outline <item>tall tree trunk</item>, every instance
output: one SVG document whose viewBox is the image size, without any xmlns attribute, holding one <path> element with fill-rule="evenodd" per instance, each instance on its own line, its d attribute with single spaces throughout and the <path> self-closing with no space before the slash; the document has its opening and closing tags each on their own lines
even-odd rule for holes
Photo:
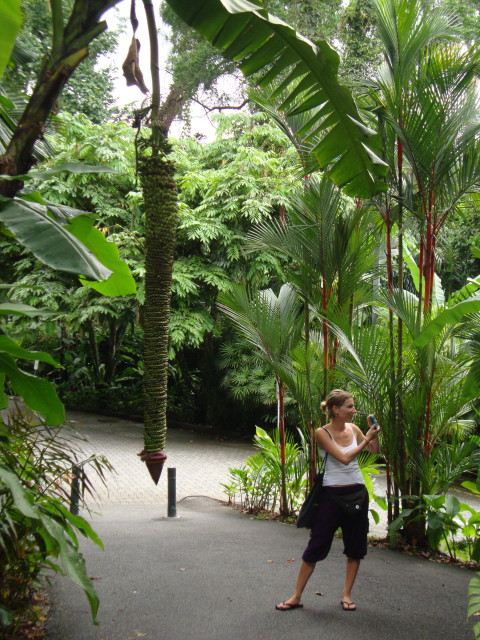
<svg viewBox="0 0 480 640">
<path fill-rule="evenodd" d="M 169 130 L 174 120 L 180 115 L 187 100 L 187 96 L 178 83 L 174 83 L 171 87 L 167 96 L 160 107 L 159 114 L 159 118 L 167 130 Z"/>
<path fill-rule="evenodd" d="M 396 384 L 395 347 L 395 334 L 393 310 L 389 308 L 389 351 L 390 373 L 390 382 L 389 387 L 391 419 L 393 424 L 396 425 L 396 396 L 395 392 Z M 392 237 L 391 203 L 387 195 L 385 206 L 384 218 L 386 229 L 386 255 L 387 281 L 389 293 L 393 295 L 393 270 Z M 392 482 L 389 465 L 387 465 L 387 491 L 388 513 L 388 522 L 392 522 L 398 515 L 399 511 L 399 504 L 391 501 L 396 493 L 395 481 Z M 397 459 L 399 455 L 397 448 L 391 445 L 394 435 L 390 432 L 387 439 L 386 445 L 387 460 L 390 460 L 390 453 L 392 452 L 393 459 Z M 392 465 L 395 469 L 398 463 Z"/>
<path fill-rule="evenodd" d="M 316 446 L 314 437 L 315 429 L 315 422 L 314 418 L 317 408 L 310 404 L 308 413 L 308 417 L 306 421 L 306 430 L 308 437 L 308 468 L 307 489 L 313 485 L 313 481 L 317 471 L 316 468 L 317 464 L 316 457 Z M 311 364 L 310 360 L 311 356 L 310 343 L 310 310 L 308 298 L 306 296 L 303 301 L 304 311 L 305 355 L 305 359 L 306 367 L 305 373 L 307 394 L 312 404 L 313 396 L 311 385 Z"/>
<path fill-rule="evenodd" d="M 100 16 L 109 8 L 116 4 L 121 0 L 75 0 L 68 24 L 64 26 L 62 11 L 52 11 L 53 19 L 53 42 L 52 47 L 44 62 L 38 79 L 31 96 L 5 151 L 0 158 L 0 173 L 12 176 L 26 174 L 33 164 L 33 151 L 35 143 L 42 137 L 46 123 L 61 92 L 80 62 L 87 57 L 89 44 L 108 27 L 105 21 L 99 22 Z M 13 198 L 23 185 L 21 181 L 0 181 L 0 195 Z M 55 0 L 51 3 L 53 8 L 61 6 L 61 0 Z"/>
<path fill-rule="evenodd" d="M 397 449 L 399 453 L 399 458 L 397 461 L 397 467 L 399 480 L 397 484 L 397 495 L 400 487 L 400 494 L 405 494 L 407 459 L 408 455 L 405 446 L 403 417 L 403 388 L 402 384 L 403 376 L 403 320 L 398 316 L 397 323 L 397 376 L 396 381 L 397 397 L 397 401 L 395 409 L 396 416 L 397 438 Z M 399 205 L 398 218 L 398 290 L 403 294 L 404 277 L 403 250 L 403 200 L 404 196 L 403 181 L 403 146 L 401 140 L 397 138 L 397 163 L 398 185 L 398 201 Z M 399 512 L 399 503 L 397 499 L 395 503 L 395 508 L 394 515 L 398 518 Z M 404 125 L 400 117 L 400 126 Z"/>
</svg>

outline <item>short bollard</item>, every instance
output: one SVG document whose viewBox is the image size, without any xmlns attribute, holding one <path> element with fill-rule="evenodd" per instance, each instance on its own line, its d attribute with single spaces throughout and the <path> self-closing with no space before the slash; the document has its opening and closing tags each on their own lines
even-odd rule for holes
<svg viewBox="0 0 480 640">
<path fill-rule="evenodd" d="M 177 518 L 176 501 L 176 468 L 168 468 L 168 505 L 167 518 Z"/>
<path fill-rule="evenodd" d="M 79 511 L 80 487 L 80 477 L 83 469 L 79 466 L 74 464 L 72 467 L 72 480 L 71 484 L 70 505 L 70 512 L 74 515 L 78 515 Z"/>
</svg>

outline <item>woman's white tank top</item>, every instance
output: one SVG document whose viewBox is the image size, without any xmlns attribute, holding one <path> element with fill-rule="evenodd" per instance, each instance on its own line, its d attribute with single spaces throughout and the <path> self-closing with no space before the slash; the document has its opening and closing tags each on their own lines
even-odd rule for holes
<svg viewBox="0 0 480 640">
<path fill-rule="evenodd" d="M 330 453 L 327 457 L 323 482 L 323 486 L 341 485 L 364 484 L 363 476 L 358 463 L 358 456 L 346 466 L 335 458 Z M 357 440 L 352 428 L 352 443 L 345 447 L 336 443 L 329 430 L 325 429 L 333 440 L 345 453 L 357 446 Z M 325 458 L 326 452 L 322 450 L 322 457 Z"/>
</svg>

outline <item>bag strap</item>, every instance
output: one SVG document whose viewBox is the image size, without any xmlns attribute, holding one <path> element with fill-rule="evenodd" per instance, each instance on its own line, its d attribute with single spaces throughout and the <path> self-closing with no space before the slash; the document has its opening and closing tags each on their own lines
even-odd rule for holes
<svg viewBox="0 0 480 640">
<path fill-rule="evenodd" d="M 327 460 L 328 456 L 328 453 L 329 452 L 325 451 L 325 455 L 323 458 L 323 466 L 322 464 L 323 470 L 325 470 Z M 333 442 L 335 442 L 330 432 L 326 427 L 322 427 L 329 435 Z"/>
<path fill-rule="evenodd" d="M 322 427 L 322 429 L 324 429 L 329 435 L 333 442 L 335 442 L 332 435 L 329 430 L 325 427 Z"/>
</svg>

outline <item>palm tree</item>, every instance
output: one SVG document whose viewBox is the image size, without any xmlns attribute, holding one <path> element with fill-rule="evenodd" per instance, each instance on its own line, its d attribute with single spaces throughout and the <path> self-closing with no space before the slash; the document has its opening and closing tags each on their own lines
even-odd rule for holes
<svg viewBox="0 0 480 640">
<path fill-rule="evenodd" d="M 385 441 L 389 472 L 393 473 L 395 483 L 389 485 L 389 496 L 420 495 L 422 486 L 409 462 L 422 455 L 429 456 L 437 438 L 441 437 L 446 422 L 440 415 L 452 415 L 462 407 L 458 383 L 460 373 L 453 362 L 446 368 L 447 356 L 442 342 L 431 340 L 420 345 L 417 338 L 437 312 L 433 300 L 435 281 L 435 259 L 437 239 L 450 212 L 465 194 L 476 189 L 480 178 L 476 115 L 478 108 L 474 79 L 479 60 L 477 51 L 464 52 L 461 46 L 446 40 L 452 34 L 453 20 L 436 9 L 425 9 L 420 1 L 400 0 L 376 0 L 377 26 L 384 48 L 384 62 L 376 81 L 376 91 L 372 96 L 385 128 L 386 156 L 390 161 L 389 190 L 385 198 L 376 203 L 386 223 L 388 248 L 395 218 L 398 230 L 398 270 L 395 275 L 391 253 L 387 251 L 389 295 L 382 299 L 390 313 L 390 333 L 387 340 L 382 332 L 362 337 L 385 341 L 390 351 L 390 371 L 384 371 L 389 384 L 388 403 L 378 394 L 376 404 L 384 407 Z M 404 230 L 408 224 L 418 230 L 417 297 L 404 290 Z M 408 536 L 422 539 L 422 521 L 407 529 Z M 393 321 L 394 315 L 398 320 L 395 334 Z"/>
<path fill-rule="evenodd" d="M 288 515 L 288 506 L 285 471 L 286 458 L 285 443 L 284 397 L 286 385 L 282 377 L 283 369 L 291 351 L 300 342 L 303 320 L 295 290 L 288 284 L 283 284 L 277 297 L 271 289 L 251 293 L 243 285 L 235 285 L 230 292 L 221 294 L 219 298 L 219 307 L 234 323 L 243 336 L 253 345 L 258 355 L 270 368 L 275 378 L 277 388 L 279 441 L 280 445 L 281 475 L 281 498 L 280 511 L 283 516 Z"/>
<path fill-rule="evenodd" d="M 294 362 L 282 374 L 292 395 L 297 400 L 309 442 L 314 442 L 314 433 L 322 418 L 319 412 L 320 403 L 334 380 L 339 340 L 329 330 L 329 323 L 350 324 L 354 306 L 371 299 L 371 291 L 367 286 L 367 275 L 371 274 L 374 263 L 374 235 L 368 219 L 359 208 L 354 208 L 325 175 L 322 179 L 313 177 L 306 181 L 304 190 L 290 201 L 284 219 L 264 223 L 256 227 L 249 235 L 247 251 L 264 250 L 280 254 L 286 265 L 286 276 L 303 299 L 305 320 L 303 354 L 297 348 Z M 315 449 L 312 445 L 309 458 L 311 475 L 315 473 Z M 316 334 L 319 329 L 321 337 L 318 342 Z"/>
</svg>

